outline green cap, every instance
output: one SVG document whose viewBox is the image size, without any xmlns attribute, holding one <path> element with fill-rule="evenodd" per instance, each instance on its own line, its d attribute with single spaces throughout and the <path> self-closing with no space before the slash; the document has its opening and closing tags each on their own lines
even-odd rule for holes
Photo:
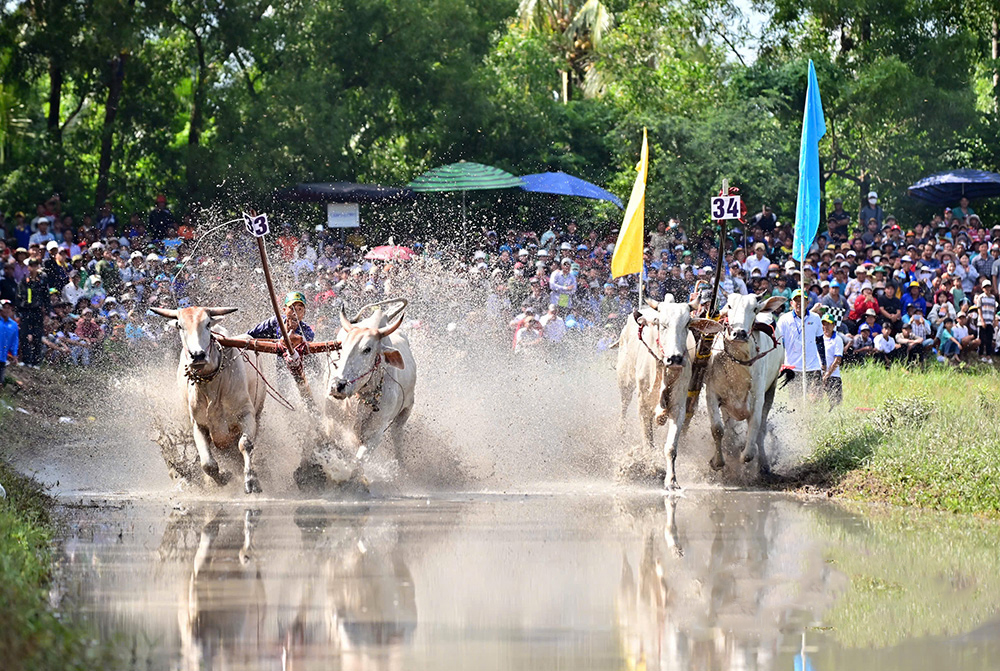
<svg viewBox="0 0 1000 671">
<path fill-rule="evenodd" d="M 305 307 L 306 303 L 306 299 L 303 293 L 298 291 L 292 291 L 285 295 L 284 304 L 286 307 L 291 305 L 296 302 L 301 302 Z"/>
<path fill-rule="evenodd" d="M 826 323 L 828 323 L 832 325 L 835 325 L 835 321 L 832 317 L 828 315 L 824 315 L 821 320 L 821 322 Z"/>
<path fill-rule="evenodd" d="M 796 289 L 792 294 L 790 298 L 792 300 L 803 295 L 801 289 Z"/>
</svg>

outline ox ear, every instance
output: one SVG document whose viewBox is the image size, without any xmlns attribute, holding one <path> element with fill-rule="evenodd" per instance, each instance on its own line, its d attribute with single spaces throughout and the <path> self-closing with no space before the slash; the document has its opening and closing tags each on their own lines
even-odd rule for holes
<svg viewBox="0 0 1000 671">
<path fill-rule="evenodd" d="M 150 311 L 159 316 L 169 319 L 176 320 L 178 316 L 178 311 L 174 309 L 168 309 L 152 307 L 151 306 Z"/>
<path fill-rule="evenodd" d="M 770 313 L 780 308 L 786 302 L 786 298 L 782 296 L 773 296 L 766 301 L 760 306 L 758 308 L 758 314 L 763 313 Z"/>
<path fill-rule="evenodd" d="M 404 369 L 405 367 L 404 361 L 402 355 L 398 350 L 389 348 L 383 348 L 382 353 L 383 359 L 386 364 L 398 369 Z"/>
<path fill-rule="evenodd" d="M 659 306 L 659 302 L 647 297 L 646 299 L 645 297 L 645 303 L 651 308 L 655 310 L 657 310 Z"/>
<path fill-rule="evenodd" d="M 225 307 L 223 308 L 215 307 L 213 308 L 206 308 L 206 313 L 211 317 L 216 318 L 220 318 L 238 311 L 238 308 L 234 307 Z"/>
<path fill-rule="evenodd" d="M 690 330 L 698 332 L 704 335 L 709 334 L 716 334 L 723 330 L 723 325 L 717 321 L 709 319 L 700 318 L 691 320 L 689 327 Z"/>
</svg>

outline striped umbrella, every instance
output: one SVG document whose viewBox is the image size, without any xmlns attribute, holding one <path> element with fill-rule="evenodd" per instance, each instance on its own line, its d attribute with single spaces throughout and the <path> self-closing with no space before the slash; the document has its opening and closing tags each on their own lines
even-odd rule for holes
<svg viewBox="0 0 1000 671">
<path fill-rule="evenodd" d="M 466 192 L 472 190 L 482 190 L 516 188 L 525 186 L 522 179 L 498 168 L 474 162 L 461 161 L 433 169 L 421 175 L 408 184 L 406 187 L 416 192 L 462 192 L 462 205 L 463 229 L 466 222 Z"/>
</svg>

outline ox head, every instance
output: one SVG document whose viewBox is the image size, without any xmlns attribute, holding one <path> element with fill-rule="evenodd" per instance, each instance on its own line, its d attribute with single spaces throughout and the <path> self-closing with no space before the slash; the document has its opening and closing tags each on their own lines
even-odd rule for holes
<svg viewBox="0 0 1000 671">
<path fill-rule="evenodd" d="M 338 334 L 338 340 L 341 344 L 339 359 L 331 364 L 327 394 L 331 398 L 342 400 L 356 393 L 373 376 L 380 365 L 384 364 L 400 369 L 404 368 L 403 358 L 399 351 L 391 347 L 385 339 L 399 328 L 404 318 L 401 313 L 395 321 L 381 327 L 382 312 L 378 311 L 366 320 L 356 323 L 350 321 L 342 308 L 340 318 L 342 328 Z"/>
<path fill-rule="evenodd" d="M 665 364 L 672 367 L 679 367 L 684 365 L 687 354 L 687 337 L 689 332 L 708 333 L 717 333 L 722 327 L 720 323 L 707 319 L 693 318 L 693 314 L 698 308 L 698 303 L 673 303 L 673 296 L 667 295 L 664 301 L 659 302 L 646 298 L 646 303 L 651 310 L 636 311 L 635 320 L 642 326 L 651 326 L 656 327 L 660 353 Z"/>
<path fill-rule="evenodd" d="M 726 304 L 720 313 L 726 323 L 726 330 L 725 337 L 729 340 L 736 342 L 747 342 L 752 331 L 757 315 L 772 312 L 782 306 L 786 299 L 780 296 L 775 296 L 763 301 L 759 300 L 758 296 L 752 293 L 744 295 L 730 292 Z"/>
<path fill-rule="evenodd" d="M 188 366 L 195 372 L 201 372 L 210 369 L 214 370 L 219 364 L 220 348 L 212 348 L 211 329 L 223 316 L 236 312 L 238 308 L 233 307 L 221 308 L 189 307 L 175 310 L 159 308 L 151 308 L 152 313 L 171 320 L 172 324 L 178 329 L 182 345 L 182 355 L 186 360 Z"/>
</svg>

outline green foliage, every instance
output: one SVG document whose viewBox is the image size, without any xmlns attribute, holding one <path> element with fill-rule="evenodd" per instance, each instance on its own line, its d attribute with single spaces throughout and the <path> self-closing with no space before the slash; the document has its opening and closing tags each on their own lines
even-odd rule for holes
<svg viewBox="0 0 1000 671">
<path fill-rule="evenodd" d="M 462 158 L 490 163 L 521 173 L 561 168 L 629 195 L 642 127 L 649 127 L 652 162 L 647 194 L 650 219 L 676 215 L 698 226 L 706 217 L 705 201 L 724 177 L 741 188 L 752 210 L 768 202 L 785 222 L 794 216 L 798 147 L 808 57 L 816 61 L 829 129 L 820 152 L 827 195 L 844 197 L 851 212 L 870 187 L 881 192 L 884 207 L 903 217 L 925 218 L 931 210 L 904 196 L 905 187 L 927 173 L 953 167 L 997 167 L 1000 163 L 991 38 L 996 9 L 987 3 L 947 6 L 935 0 L 858 1 L 782 0 L 757 7 L 768 16 L 758 35 L 750 35 L 739 8 L 729 0 L 580 1 L 518 0 L 333 0 L 269 3 L 256 0 L 40 1 L 7 3 L 0 13 L 0 207 L 27 210 L 56 189 L 76 214 L 93 209 L 105 151 L 110 196 L 119 214 L 147 210 L 152 194 L 168 191 L 175 208 L 224 198 L 253 199 L 291 182 L 339 180 L 405 183 L 425 169 Z M 507 202 L 496 205 L 495 218 L 531 217 L 532 207 Z M 603 217 L 603 210 L 564 204 L 576 216 Z M 118 75 L 123 83 L 117 105 L 111 105 L 111 84 Z M 561 101 L 563 73 L 569 73 L 569 102 Z M 977 211 L 990 216 L 990 205 L 976 203 Z"/>
<path fill-rule="evenodd" d="M 959 374 L 952 368 L 941 367 L 917 374 L 897 367 L 887 372 L 883 367 L 873 365 L 844 370 L 845 402 L 838 410 L 817 421 L 812 435 L 816 446 L 807 466 L 832 476 L 836 490 L 844 496 L 960 512 L 1000 516 L 1000 468 L 997 464 L 996 451 L 1000 438 L 995 390 L 1000 382 L 1000 373 L 988 366 L 968 374 Z M 873 408 L 871 412 L 858 409 Z"/>
</svg>

